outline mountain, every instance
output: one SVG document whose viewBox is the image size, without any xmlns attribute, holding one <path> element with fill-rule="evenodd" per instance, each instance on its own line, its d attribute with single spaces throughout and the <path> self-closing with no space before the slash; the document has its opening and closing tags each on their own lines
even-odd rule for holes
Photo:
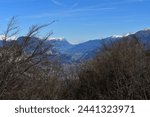
<svg viewBox="0 0 150 117">
<path fill-rule="evenodd" d="M 60 53 L 66 53 L 66 51 L 73 47 L 74 47 L 74 45 L 69 43 L 65 38 L 51 38 L 47 40 L 46 43 L 50 43 L 53 47 L 54 50 Z"/>
<path fill-rule="evenodd" d="M 147 47 L 150 46 L 150 29 L 145 29 L 140 31 L 139 31 L 135 33 L 135 35 L 139 40 L 140 38 L 140 41 L 144 44 L 145 48 L 149 48 Z"/>
<path fill-rule="evenodd" d="M 72 44 L 68 42 L 65 38 L 51 38 L 45 41 L 44 45 L 51 45 L 52 47 L 52 52 L 54 52 L 55 56 L 52 58 L 50 59 L 57 59 L 62 63 L 66 63 L 79 62 L 92 59 L 96 54 L 99 50 L 100 51 L 101 46 L 103 43 L 108 44 L 111 42 L 113 42 L 121 39 L 121 38 L 133 35 L 139 39 L 145 46 L 147 48 L 150 44 L 150 29 L 143 29 L 145 30 L 141 30 L 133 34 L 120 35 L 116 35 L 101 39 L 97 39 L 88 41 L 78 44 Z M 31 41 L 32 46 L 31 44 L 28 49 L 27 47 L 25 51 L 28 53 L 32 52 L 32 50 L 35 46 L 36 47 L 37 42 L 41 40 L 41 39 L 34 37 L 32 37 Z M 20 37 L 17 39 L 18 43 L 21 43 L 25 37 Z M 0 40 L 0 47 L 2 43 L 2 40 Z M 33 40 L 34 43 L 32 43 Z"/>
<path fill-rule="evenodd" d="M 84 60 L 92 58 L 94 55 L 95 57 L 95 55 L 98 51 L 100 44 L 101 41 L 97 39 L 96 40 L 92 40 L 79 44 L 75 45 L 71 48 L 66 51 L 67 56 L 70 56 L 70 59 L 73 61 L 79 62 Z"/>
<path fill-rule="evenodd" d="M 61 53 L 65 55 L 62 56 L 62 61 L 64 62 L 68 61 L 67 62 L 71 61 L 69 62 L 80 62 L 86 60 L 92 59 L 96 54 L 98 52 L 99 52 L 101 47 L 103 43 L 108 44 L 111 42 L 114 42 L 119 40 L 124 37 L 129 37 L 127 36 L 135 35 L 135 37 L 137 37 L 145 46 L 146 49 L 149 45 L 150 47 L 150 29 L 144 29 L 132 34 L 129 33 L 125 35 L 114 35 L 106 38 L 100 39 L 91 40 L 83 43 L 77 44 L 68 49 L 65 53 Z"/>
</svg>

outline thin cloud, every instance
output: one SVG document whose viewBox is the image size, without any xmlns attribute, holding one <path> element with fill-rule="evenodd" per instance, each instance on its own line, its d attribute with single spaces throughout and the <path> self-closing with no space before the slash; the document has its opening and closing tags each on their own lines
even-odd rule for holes
<svg viewBox="0 0 150 117">
<path fill-rule="evenodd" d="M 56 0 L 51 0 L 52 3 L 58 6 L 64 6 L 62 7 L 66 6 L 60 2 Z"/>
<path fill-rule="evenodd" d="M 112 10 L 116 8 L 114 7 L 94 7 L 93 5 L 93 7 L 79 8 L 73 9 L 68 12 L 87 12 L 92 11 L 90 12 L 95 11 L 93 12 L 98 11 Z"/>
<path fill-rule="evenodd" d="M 73 9 L 77 7 L 79 3 L 80 2 L 78 2 L 74 3 L 71 7 L 71 9 Z"/>
<path fill-rule="evenodd" d="M 52 18 L 57 17 L 55 18 L 60 17 L 58 18 L 63 17 L 70 17 L 75 15 L 73 14 L 77 14 L 80 13 L 78 14 L 89 12 L 96 12 L 96 11 L 100 12 L 101 10 L 101 12 L 105 11 L 109 10 L 107 11 L 112 10 L 116 8 L 110 7 L 104 7 L 102 8 L 78 8 L 69 10 L 65 10 L 60 12 L 46 13 L 39 14 L 35 15 L 26 16 L 22 16 L 23 20 L 24 18 L 27 19 L 25 18 L 29 19 L 33 19 L 46 18 L 47 17 Z"/>
<path fill-rule="evenodd" d="M 79 5 L 80 1 L 81 0 L 76 0 L 76 2 L 75 2 L 71 5 L 71 9 L 73 9 L 77 7 Z"/>
<path fill-rule="evenodd" d="M 106 5 L 110 5 L 114 6 L 119 5 L 131 4 L 135 3 L 139 3 L 147 1 L 148 0 L 107 0 L 104 2 L 102 2 Z M 113 2 L 112 3 L 112 1 L 113 1 Z"/>
</svg>

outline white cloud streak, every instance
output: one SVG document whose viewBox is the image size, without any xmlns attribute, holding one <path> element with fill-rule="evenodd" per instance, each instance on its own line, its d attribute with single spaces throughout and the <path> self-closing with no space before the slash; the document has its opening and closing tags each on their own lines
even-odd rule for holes
<svg viewBox="0 0 150 117">
<path fill-rule="evenodd" d="M 39 15 L 24 16 L 21 18 L 31 18 L 35 19 L 47 17 L 51 18 L 49 17 L 55 17 L 57 18 L 60 17 L 58 18 L 63 17 L 71 17 L 78 14 L 79 12 L 79 14 L 83 14 L 87 12 L 98 12 L 109 11 L 115 9 L 114 7 L 100 7 L 102 8 L 98 7 L 100 8 L 96 7 L 87 7 L 83 8 L 76 8 L 68 10 L 64 10 L 60 12 L 45 13 L 37 14 Z"/>
<path fill-rule="evenodd" d="M 65 5 L 60 2 L 56 0 L 51 0 L 52 3 L 58 6 L 60 6 L 64 7 Z"/>
</svg>

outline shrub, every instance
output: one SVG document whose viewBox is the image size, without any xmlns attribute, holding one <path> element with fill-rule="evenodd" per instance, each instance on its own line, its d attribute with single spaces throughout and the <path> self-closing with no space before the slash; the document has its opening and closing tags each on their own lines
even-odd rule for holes
<svg viewBox="0 0 150 117">
<path fill-rule="evenodd" d="M 106 43 L 101 49 L 102 51 L 98 54 L 96 58 L 89 63 L 88 62 L 88 66 L 79 73 L 80 87 L 81 88 L 77 89 L 79 92 L 80 98 L 84 97 L 84 99 L 150 99 L 150 91 L 149 93 L 150 87 L 150 74 L 149 57 L 145 52 L 143 45 L 140 42 L 133 34 L 132 36 L 124 38 L 120 40 L 115 42 L 111 42 L 110 44 L 106 46 Z"/>
</svg>

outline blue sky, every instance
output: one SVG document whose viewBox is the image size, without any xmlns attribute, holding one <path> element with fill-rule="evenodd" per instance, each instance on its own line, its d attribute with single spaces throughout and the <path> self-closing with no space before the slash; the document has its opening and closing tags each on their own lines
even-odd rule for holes
<svg viewBox="0 0 150 117">
<path fill-rule="evenodd" d="M 125 34 L 129 32 L 135 32 L 141 29 L 148 28 L 150 27 L 150 0 L 0 0 L 0 30 L 4 30 L 3 29 L 5 25 L 12 16 L 18 16 L 18 25 L 20 25 L 21 30 L 21 34 L 27 32 L 29 26 L 35 24 L 44 24 L 49 22 L 53 20 L 57 21 L 45 30 L 42 32 L 46 31 L 53 31 L 54 33 L 51 37 L 64 37 L 71 42 L 74 43 L 85 42 L 83 41 L 94 39 L 105 37 L 117 34 Z"/>
</svg>

